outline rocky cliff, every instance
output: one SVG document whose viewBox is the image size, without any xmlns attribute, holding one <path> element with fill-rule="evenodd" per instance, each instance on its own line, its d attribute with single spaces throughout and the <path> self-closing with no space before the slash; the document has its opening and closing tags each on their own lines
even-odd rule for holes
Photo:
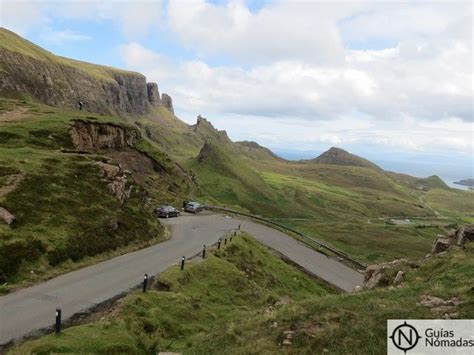
<svg viewBox="0 0 474 355">
<path fill-rule="evenodd" d="M 120 150 L 129 147 L 133 147 L 135 143 L 140 137 L 139 131 L 132 129 L 126 129 L 121 126 L 118 126 L 110 124 L 102 124 L 79 121 L 75 121 L 71 129 L 71 138 L 76 149 L 83 150 L 96 150 L 109 149 Z"/>
<path fill-rule="evenodd" d="M 79 102 L 83 102 L 83 109 L 91 112 L 144 114 L 150 107 L 162 105 L 173 112 L 171 97 L 165 94 L 160 100 L 157 83 L 147 83 L 145 76 L 138 73 L 90 64 L 56 56 L 29 42 L 7 30 L 0 28 L 0 93 L 5 96 L 19 94 L 27 94 L 49 105 L 78 108 Z"/>
</svg>

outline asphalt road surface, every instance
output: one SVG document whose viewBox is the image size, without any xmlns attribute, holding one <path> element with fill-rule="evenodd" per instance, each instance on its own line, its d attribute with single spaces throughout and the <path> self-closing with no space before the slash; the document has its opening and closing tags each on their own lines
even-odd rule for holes
<svg viewBox="0 0 474 355">
<path fill-rule="evenodd" d="M 247 220 L 206 213 L 198 215 L 187 215 L 163 221 L 171 228 L 173 238 L 162 243 L 59 276 L 43 283 L 0 297 L 0 345 L 33 333 L 38 330 L 54 324 L 56 308 L 62 308 L 63 320 L 77 313 L 82 312 L 113 297 L 128 291 L 142 282 L 144 274 L 154 275 L 179 262 L 182 256 L 188 257 L 194 255 L 202 249 L 203 244 L 212 245 L 224 234 L 240 225 L 242 230 L 254 236 L 262 243 L 280 252 L 297 264 L 326 281 L 345 291 L 351 292 L 356 285 L 362 285 L 363 277 L 360 273 L 331 258 L 319 253 L 281 232 L 266 226 Z"/>
</svg>

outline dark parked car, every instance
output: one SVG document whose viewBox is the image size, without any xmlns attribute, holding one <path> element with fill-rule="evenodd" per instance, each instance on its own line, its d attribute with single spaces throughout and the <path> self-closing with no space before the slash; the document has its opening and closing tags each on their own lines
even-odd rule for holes
<svg viewBox="0 0 474 355">
<path fill-rule="evenodd" d="M 172 217 L 177 217 L 181 214 L 180 213 L 178 210 L 171 206 L 162 205 L 155 209 L 155 212 L 158 216 L 159 217 L 167 218 Z"/>
<path fill-rule="evenodd" d="M 200 204 L 196 202 L 188 202 L 184 208 L 185 211 L 190 213 L 194 213 L 195 214 L 203 210 L 203 206 Z"/>
</svg>

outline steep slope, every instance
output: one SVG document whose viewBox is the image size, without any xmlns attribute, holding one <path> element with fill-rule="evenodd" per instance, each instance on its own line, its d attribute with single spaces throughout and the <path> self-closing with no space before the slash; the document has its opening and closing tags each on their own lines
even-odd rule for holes
<svg viewBox="0 0 474 355">
<path fill-rule="evenodd" d="M 306 276 L 291 268 L 245 235 L 237 239 L 204 261 L 192 264 L 183 272 L 175 267 L 160 275 L 157 290 L 132 294 L 98 320 L 66 329 L 62 336 L 49 335 L 11 349 L 12 354 L 51 352 L 141 352 L 146 353 L 171 352 L 217 354 L 274 354 L 278 353 L 299 354 L 383 354 L 387 348 L 387 319 L 439 319 L 443 318 L 470 319 L 474 318 L 474 303 L 472 293 L 472 280 L 474 276 L 474 248 L 473 243 L 433 258 L 405 261 L 404 276 L 394 285 L 395 274 L 387 278 L 386 287 L 364 290 L 358 293 L 341 295 L 326 291 Z"/>
<path fill-rule="evenodd" d="M 269 149 L 260 145 L 256 142 L 252 141 L 239 141 L 234 143 L 240 148 L 239 150 L 242 155 L 244 155 L 253 160 L 268 162 L 269 161 L 273 161 L 284 162 L 285 160 L 274 153 Z"/>
<path fill-rule="evenodd" d="M 173 111 L 171 98 L 164 93 L 160 99 L 157 85 L 153 83 L 147 85 L 145 77 L 141 74 L 73 60 L 57 56 L 39 47 L 8 30 L 0 27 L 0 95 L 6 97 L 16 97 L 28 95 L 49 105 L 73 108 L 78 107 L 78 101 L 84 102 L 84 111 L 121 114 L 142 114 L 148 111 L 151 106 L 162 106 Z"/>
<path fill-rule="evenodd" d="M 361 157 L 352 154 L 340 148 L 333 147 L 316 158 L 307 162 L 310 162 L 320 164 L 338 165 L 343 166 L 350 166 L 370 168 L 378 170 L 381 170 L 377 165 Z"/>
<path fill-rule="evenodd" d="M 190 198 L 216 204 L 223 204 L 278 220 L 282 223 L 295 227 L 357 256 L 362 260 L 381 260 L 398 255 L 408 248 L 419 254 L 446 225 L 469 220 L 474 213 L 469 202 L 460 210 L 458 201 L 468 201 L 472 196 L 442 188 L 439 179 L 433 178 L 412 181 L 384 171 L 366 160 L 336 148 L 330 150 L 314 161 L 293 162 L 278 158 L 271 151 L 252 142 L 233 143 L 224 131 L 218 131 L 205 117 L 199 116 L 195 125 L 187 125 L 174 115 L 170 98 L 159 93 L 157 84 L 147 82 L 142 75 L 58 57 L 5 30 L 0 30 L 0 55 L 4 56 L 0 70 L 0 93 L 1 97 L 22 96 L 21 100 L 3 100 L 0 109 L 0 152 L 3 158 L 0 170 L 0 194 L 14 197 L 16 187 L 21 188 L 26 176 L 40 171 L 43 179 L 57 171 L 46 158 L 50 153 L 56 159 L 85 159 L 88 165 L 92 157 L 103 162 L 111 161 L 133 174 L 127 179 L 143 189 L 142 201 L 174 203 Z M 85 131 L 92 136 L 79 140 L 85 146 L 75 147 L 68 130 L 79 121 L 86 121 Z M 77 94 L 91 95 L 84 108 L 102 113 L 97 115 L 66 108 L 76 106 Z M 138 132 L 132 145 L 120 146 L 118 150 L 109 148 L 130 138 L 115 126 L 127 127 Z M 396 216 L 415 220 L 403 228 L 386 224 L 385 220 Z M 53 239 L 72 232 L 62 233 L 61 228 L 68 229 L 66 222 L 59 223 Z M 115 137 L 93 138 L 101 131 L 119 134 Z M 35 103 L 38 99 L 58 106 L 53 108 Z M 38 225 L 42 239 L 48 232 L 48 227 L 43 226 Z M 438 208 L 450 219 L 439 218 Z M 102 123 L 112 123 L 112 127 L 100 128 Z M 115 116 L 104 116 L 102 112 L 115 112 Z M 46 213 L 54 215 L 54 205 Z M 144 205 L 136 204 L 139 214 Z M 81 225 L 70 224 L 80 231 Z M 117 95 L 111 102 L 109 95 Z M 54 187 L 54 182 L 45 191 Z"/>
<path fill-rule="evenodd" d="M 95 115 L 78 111 L 69 111 L 26 101 L 0 98 L 0 206 L 16 217 L 10 226 L 0 218 L 0 284 L 7 282 L 8 287 L 37 281 L 104 257 L 110 253 L 119 253 L 163 240 L 165 236 L 162 228 L 153 214 L 153 207 L 163 202 L 176 203 L 188 198 L 197 189 L 191 175 L 145 138 L 137 128 L 114 116 Z"/>
</svg>

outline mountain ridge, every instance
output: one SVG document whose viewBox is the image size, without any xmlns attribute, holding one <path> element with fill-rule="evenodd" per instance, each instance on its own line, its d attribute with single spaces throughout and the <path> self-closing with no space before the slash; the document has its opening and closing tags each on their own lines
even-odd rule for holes
<svg viewBox="0 0 474 355">
<path fill-rule="evenodd" d="M 139 73 L 75 60 L 57 56 L 10 31 L 4 28 L 0 28 L 0 93 L 4 96 L 17 96 L 28 95 L 46 104 L 76 109 L 81 101 L 85 111 L 123 115 L 128 114 L 143 114 L 149 111 L 151 106 L 162 106 L 173 112 L 172 98 L 164 93 L 160 96 L 157 85 L 153 83 L 147 83 L 145 76 Z"/>
</svg>

